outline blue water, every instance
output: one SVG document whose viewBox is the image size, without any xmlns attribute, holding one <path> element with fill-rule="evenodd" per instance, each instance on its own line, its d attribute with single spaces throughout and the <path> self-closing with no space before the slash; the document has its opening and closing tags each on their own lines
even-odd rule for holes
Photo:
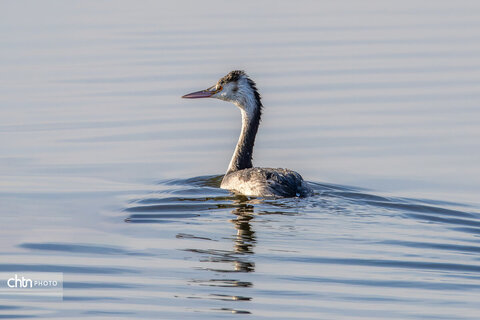
<svg viewBox="0 0 480 320">
<path fill-rule="evenodd" d="M 224 319 L 478 319 L 480 300 L 480 128 L 480 5 L 473 1 L 452 1 L 387 3 L 374 1 L 323 3 L 308 1 L 297 3 L 260 2 L 120 2 L 6 1 L 0 2 L 0 273 L 61 272 L 64 278 L 62 299 L 16 299 L 0 294 L 0 319 Z M 315 190 L 315 196 L 303 199 L 262 199 L 235 195 L 218 187 L 240 131 L 240 115 L 234 106 L 215 100 L 184 101 L 180 95 L 209 87 L 231 69 L 245 69 L 258 84 L 266 108 L 255 146 L 254 164 L 265 167 L 286 167 L 300 172 Z"/>
</svg>

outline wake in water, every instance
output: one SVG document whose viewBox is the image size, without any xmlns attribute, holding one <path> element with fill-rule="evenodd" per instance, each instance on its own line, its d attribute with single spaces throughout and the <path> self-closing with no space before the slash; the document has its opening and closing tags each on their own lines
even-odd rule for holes
<svg viewBox="0 0 480 320">
<path fill-rule="evenodd" d="M 444 223 L 455 229 L 480 234 L 480 222 L 478 212 L 468 210 L 473 208 L 468 205 L 440 200 L 433 200 L 378 196 L 368 192 L 364 189 L 349 186 L 321 183 L 307 182 L 314 191 L 314 196 L 310 198 L 295 198 L 249 197 L 239 194 L 235 194 L 219 188 L 223 175 L 213 175 L 211 176 L 201 176 L 184 179 L 165 180 L 159 183 L 167 187 L 164 192 L 157 194 L 152 194 L 140 199 L 133 199 L 128 207 L 124 209 L 128 216 L 124 221 L 134 223 L 159 223 L 166 222 L 170 219 L 181 219 L 198 217 L 204 212 L 212 212 L 216 210 L 252 208 L 251 213 L 264 214 L 293 214 L 322 209 L 321 213 L 328 210 L 343 214 L 352 214 L 357 215 L 369 212 L 369 208 L 375 208 L 374 211 L 385 214 L 397 214 L 410 218 L 438 223 Z"/>
<path fill-rule="evenodd" d="M 185 179 L 160 181 L 161 191 L 133 197 L 124 209 L 125 219 L 136 233 L 153 229 L 152 240 L 169 243 L 183 260 L 192 261 L 191 269 L 182 269 L 183 274 L 189 274 L 183 298 L 208 306 L 209 312 L 220 312 L 258 315 L 261 310 L 272 308 L 271 301 L 275 301 L 275 309 L 293 305 L 299 311 L 306 302 L 313 313 L 305 312 L 305 318 L 316 319 L 318 314 L 327 314 L 332 300 L 338 302 L 343 310 L 372 301 L 388 310 L 401 306 L 406 312 L 398 311 L 391 317 L 399 319 L 412 318 L 410 312 L 412 304 L 439 305 L 448 302 L 450 307 L 446 309 L 422 309 L 420 318 L 448 318 L 459 313 L 458 308 L 474 308 L 475 292 L 480 292 L 480 266 L 476 257 L 479 253 L 480 215 L 476 208 L 452 202 L 381 196 L 360 188 L 330 184 L 308 182 L 315 195 L 308 198 L 262 198 L 237 195 L 219 188 L 223 176 L 204 176 Z M 475 319 L 466 315 L 458 319 Z M 352 313 L 362 312 L 353 307 Z M 302 303 L 294 303 L 300 296 Z M 200 312 L 207 310 L 197 307 Z"/>
</svg>

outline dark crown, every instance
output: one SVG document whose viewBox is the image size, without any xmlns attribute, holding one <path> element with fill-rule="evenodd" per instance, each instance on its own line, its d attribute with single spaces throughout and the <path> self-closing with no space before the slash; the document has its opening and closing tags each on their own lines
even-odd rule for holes
<svg viewBox="0 0 480 320">
<path fill-rule="evenodd" d="M 231 82 L 238 81 L 243 75 L 243 77 L 247 77 L 246 73 L 244 71 L 240 70 L 235 70 L 233 71 L 232 71 L 225 76 L 220 79 L 219 82 L 221 84 L 225 84 Z"/>
</svg>

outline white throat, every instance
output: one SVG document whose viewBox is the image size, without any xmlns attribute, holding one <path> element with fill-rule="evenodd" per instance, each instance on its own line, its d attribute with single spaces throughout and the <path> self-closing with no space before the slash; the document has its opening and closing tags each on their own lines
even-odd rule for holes
<svg viewBox="0 0 480 320">
<path fill-rule="evenodd" d="M 258 128 L 260 122 L 261 110 L 260 111 L 261 106 L 255 97 L 254 91 L 250 89 L 251 94 L 245 94 L 240 96 L 245 98 L 233 101 L 236 106 L 241 110 L 242 122 L 241 132 L 234 152 L 228 168 L 227 173 L 236 171 L 252 167 L 253 145 L 254 147 L 255 138 Z"/>
</svg>

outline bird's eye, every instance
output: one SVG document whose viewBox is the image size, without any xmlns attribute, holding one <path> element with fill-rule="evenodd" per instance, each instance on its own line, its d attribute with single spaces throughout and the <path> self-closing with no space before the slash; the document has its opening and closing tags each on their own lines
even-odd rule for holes
<svg viewBox="0 0 480 320">
<path fill-rule="evenodd" d="M 218 85 L 216 91 L 217 92 L 221 91 L 223 88 L 221 85 Z"/>
</svg>

